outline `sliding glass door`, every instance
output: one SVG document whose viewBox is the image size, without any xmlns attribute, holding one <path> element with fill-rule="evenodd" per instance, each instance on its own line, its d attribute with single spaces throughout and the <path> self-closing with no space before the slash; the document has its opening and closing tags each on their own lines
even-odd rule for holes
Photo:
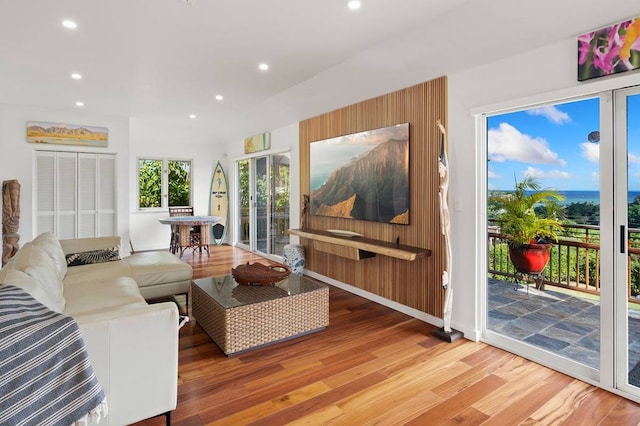
<svg viewBox="0 0 640 426">
<path fill-rule="evenodd" d="M 255 249 L 259 252 L 268 253 L 267 249 L 270 236 L 269 229 L 270 217 L 269 200 L 271 195 L 269 189 L 269 163 L 270 157 L 259 157 L 254 160 L 255 168 L 255 195 L 254 199 L 256 227 Z"/>
<path fill-rule="evenodd" d="M 616 220 L 615 227 L 618 231 L 614 248 L 615 258 L 616 342 L 617 348 L 616 367 L 618 388 L 636 395 L 640 395 L 640 88 L 636 87 L 619 91 L 614 93 L 614 120 L 615 164 L 616 181 L 620 184 L 615 192 Z"/>
<path fill-rule="evenodd" d="M 485 313 L 484 340 L 579 378 L 590 380 L 609 388 L 616 388 L 631 398 L 640 399 L 640 86 L 621 90 L 604 92 L 594 97 L 486 116 L 484 122 L 487 139 L 487 231 L 488 235 L 487 266 L 488 275 L 483 304 Z M 501 219 L 505 204 L 494 200 L 513 200 L 516 195 L 515 185 L 527 177 L 537 180 L 542 188 L 556 191 L 562 196 L 560 212 L 551 212 L 538 203 L 523 213 L 528 220 L 534 215 L 562 222 L 564 228 L 553 241 L 548 262 L 540 273 L 524 273 L 515 266 L 509 229 L 512 224 Z M 526 195 L 535 195 L 535 189 L 527 188 Z"/>
<path fill-rule="evenodd" d="M 251 215 L 252 193 L 253 191 L 250 176 L 250 160 L 241 160 L 236 163 L 236 175 L 237 186 L 239 189 L 236 201 L 237 222 L 236 231 L 236 243 L 243 248 L 250 249 L 251 235 Z"/>
<path fill-rule="evenodd" d="M 547 105 L 489 116 L 486 120 L 488 164 L 488 276 L 486 290 L 487 320 L 485 333 L 489 341 L 539 361 L 559 366 L 569 372 L 594 379 L 598 377 L 601 359 L 600 346 L 600 209 L 601 205 L 599 151 L 600 101 L 597 97 Z M 527 243 L 535 239 L 537 244 L 533 245 L 521 243 L 516 240 L 520 232 L 524 233 L 537 222 L 544 225 L 526 237 Z M 563 225 L 562 231 L 549 227 L 549 223 Z M 552 202 L 548 205 L 542 203 L 545 197 Z M 535 261 L 543 258 L 544 262 L 538 266 Z M 528 254 L 533 249 L 541 251 Z"/>
<path fill-rule="evenodd" d="M 237 232 L 236 239 L 238 246 L 267 255 L 282 256 L 282 249 L 289 241 L 288 231 L 289 225 L 289 198 L 290 190 L 289 167 L 289 153 L 281 153 L 236 161 L 237 179 L 239 191 L 237 202 Z"/>
</svg>

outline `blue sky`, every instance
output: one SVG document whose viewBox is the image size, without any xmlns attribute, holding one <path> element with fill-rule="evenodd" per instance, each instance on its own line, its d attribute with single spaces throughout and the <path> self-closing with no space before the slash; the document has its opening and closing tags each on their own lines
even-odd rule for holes
<svg viewBox="0 0 640 426">
<path fill-rule="evenodd" d="M 520 180 L 526 175 L 532 175 L 538 178 L 543 187 L 565 190 L 599 190 L 599 143 L 588 142 L 587 136 L 590 132 L 599 130 L 599 98 L 578 101 L 547 106 L 489 117 L 487 122 L 488 136 L 488 179 L 489 189 L 512 190 L 514 185 L 514 178 Z M 629 156 L 629 190 L 640 190 L 640 95 L 629 99 L 629 116 L 636 119 L 628 122 Z"/>
</svg>

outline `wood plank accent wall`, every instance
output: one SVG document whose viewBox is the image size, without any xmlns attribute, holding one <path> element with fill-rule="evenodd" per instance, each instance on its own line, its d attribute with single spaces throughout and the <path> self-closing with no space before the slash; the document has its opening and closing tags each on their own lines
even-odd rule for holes
<svg viewBox="0 0 640 426">
<path fill-rule="evenodd" d="M 410 139 L 410 225 L 396 225 L 310 215 L 308 219 L 308 230 L 342 229 L 362 233 L 365 237 L 394 243 L 399 236 L 400 243 L 432 250 L 431 256 L 411 261 L 406 261 L 383 256 L 357 261 L 340 257 L 314 249 L 312 240 L 300 239 L 306 250 L 306 268 L 310 270 L 437 317 L 442 317 L 443 295 L 441 280 L 444 262 L 442 236 L 440 226 L 438 192 L 439 178 L 437 168 L 441 137 L 436 125 L 436 120 L 440 119 L 446 128 L 447 118 L 447 77 L 441 77 L 434 80 L 362 102 L 303 121 L 299 123 L 300 151 L 300 188 L 302 194 L 308 194 L 310 186 L 309 166 L 310 142 L 408 122 Z"/>
</svg>

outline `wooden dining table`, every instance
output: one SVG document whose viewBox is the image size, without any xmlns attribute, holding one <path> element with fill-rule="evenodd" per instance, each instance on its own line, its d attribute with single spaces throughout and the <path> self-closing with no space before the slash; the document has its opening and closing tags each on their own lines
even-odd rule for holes
<svg viewBox="0 0 640 426">
<path fill-rule="evenodd" d="M 209 256 L 209 247 L 212 237 L 211 226 L 223 219 L 218 216 L 173 216 L 158 220 L 162 224 L 172 225 L 172 232 L 175 232 L 177 239 L 172 238 L 172 244 L 176 243 L 176 247 L 180 252 L 180 257 L 182 257 L 185 249 L 190 248 L 194 250 L 198 250 L 201 252 L 203 248 Z M 200 226 L 200 232 L 196 239 L 191 234 L 191 229 L 195 226 Z M 174 253 L 173 247 L 170 247 Z"/>
</svg>

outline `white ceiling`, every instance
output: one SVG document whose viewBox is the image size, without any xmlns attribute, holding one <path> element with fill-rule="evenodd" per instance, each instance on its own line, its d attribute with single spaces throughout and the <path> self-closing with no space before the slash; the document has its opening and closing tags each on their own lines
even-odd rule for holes
<svg viewBox="0 0 640 426">
<path fill-rule="evenodd" d="M 351 103 L 548 44 L 640 13 L 640 9 L 627 0 L 540 0 L 534 1 L 494 0 L 362 0 L 364 6 L 356 12 L 347 9 L 345 0 L 189 0 L 119 0 L 0 0 L 0 103 L 76 110 L 75 101 L 82 100 L 86 113 L 122 116 L 176 126 L 196 126 L 210 132 L 212 139 L 223 141 L 282 126 Z M 61 27 L 63 18 L 77 21 L 79 27 L 73 31 Z M 270 63 L 270 70 L 262 73 L 257 67 L 260 62 Z M 80 72 L 84 78 L 77 82 L 69 77 L 72 72 Z M 224 94 L 224 101 L 215 101 L 215 94 Z M 189 120 L 189 114 L 197 114 L 196 120 Z"/>
</svg>

